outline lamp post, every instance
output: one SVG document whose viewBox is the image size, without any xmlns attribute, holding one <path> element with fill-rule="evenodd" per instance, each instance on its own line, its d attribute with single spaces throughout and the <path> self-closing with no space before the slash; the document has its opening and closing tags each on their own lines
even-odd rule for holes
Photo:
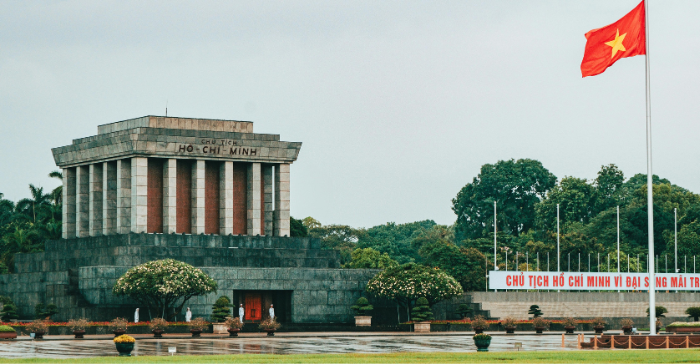
<svg viewBox="0 0 700 364">
<path fill-rule="evenodd" d="M 557 204 L 557 272 L 561 271 L 560 266 L 560 223 L 559 221 L 560 217 L 559 208 L 559 204 Z"/>
<path fill-rule="evenodd" d="M 497 208 L 496 201 L 494 201 L 494 271 L 498 270 L 497 269 Z M 497 292 L 497 288 L 493 291 Z"/>
</svg>

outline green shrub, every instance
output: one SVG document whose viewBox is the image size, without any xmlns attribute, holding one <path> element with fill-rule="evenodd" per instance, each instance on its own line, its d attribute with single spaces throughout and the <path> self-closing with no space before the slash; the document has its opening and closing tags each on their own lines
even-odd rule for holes
<svg viewBox="0 0 700 364">
<path fill-rule="evenodd" d="M 698 321 L 698 320 L 700 316 L 700 307 L 688 307 L 685 312 L 688 316 L 693 317 L 694 321 Z"/>
<path fill-rule="evenodd" d="M 17 308 L 15 304 L 10 300 L 9 302 L 4 302 L 3 310 L 0 314 L 0 319 L 4 322 L 9 322 L 9 321 L 14 319 L 18 319 L 19 317 L 17 313 Z"/>
<path fill-rule="evenodd" d="M 212 322 L 224 322 L 228 316 L 231 316 L 231 312 L 230 307 L 232 307 L 230 300 L 225 296 L 220 296 L 212 306 L 212 313 L 211 318 Z"/>
<path fill-rule="evenodd" d="M 428 300 L 424 297 L 420 297 L 416 302 L 416 307 L 412 308 L 411 314 L 413 321 L 425 321 L 434 320 L 433 313 L 431 312 Z"/>
<path fill-rule="evenodd" d="M 533 318 L 535 318 L 539 317 L 543 315 L 543 313 L 540 309 L 538 305 L 531 305 L 529 310 L 528 313 L 529 314 L 533 315 Z"/>
<path fill-rule="evenodd" d="M 57 314 L 59 312 L 57 306 L 54 304 L 50 304 L 46 305 L 43 303 L 39 303 L 35 305 L 35 318 L 38 319 L 45 319 Z"/>
<path fill-rule="evenodd" d="M 664 313 L 668 313 L 668 311 L 665 307 L 661 306 L 655 306 L 656 308 L 656 318 L 665 317 Z M 649 308 L 647 308 L 646 311 L 646 315 L 649 316 Z"/>
<path fill-rule="evenodd" d="M 361 297 L 356 301 L 355 305 L 351 306 L 351 309 L 353 309 L 356 315 L 359 316 L 369 315 L 370 313 L 373 309 L 373 307 L 365 297 Z"/>
<path fill-rule="evenodd" d="M 16 330 L 9 326 L 5 325 L 0 325 L 0 332 L 16 332 Z"/>
<path fill-rule="evenodd" d="M 470 305 L 464 303 L 459 305 L 457 312 L 460 316 L 463 319 L 469 317 L 472 313 L 473 311 Z"/>
</svg>

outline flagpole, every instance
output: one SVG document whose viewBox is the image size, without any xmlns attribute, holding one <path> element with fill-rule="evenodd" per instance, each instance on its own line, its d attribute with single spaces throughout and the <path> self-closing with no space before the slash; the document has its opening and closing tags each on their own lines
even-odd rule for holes
<svg viewBox="0 0 700 364">
<path fill-rule="evenodd" d="M 654 266 L 654 242 L 653 211 L 652 164 L 651 114 L 650 85 L 650 62 L 649 33 L 648 0 L 644 0 L 645 26 L 645 79 L 646 121 L 646 140 L 647 162 L 647 188 L 648 210 L 648 228 L 649 272 L 649 307 L 650 335 L 656 335 L 655 288 L 656 290 Z"/>
</svg>

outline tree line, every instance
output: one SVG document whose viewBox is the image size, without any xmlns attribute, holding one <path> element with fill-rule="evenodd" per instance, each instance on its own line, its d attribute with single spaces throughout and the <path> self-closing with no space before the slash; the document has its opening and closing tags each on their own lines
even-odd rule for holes
<svg viewBox="0 0 700 364">
<path fill-rule="evenodd" d="M 646 174 L 637 174 L 629 178 L 614 164 L 603 165 L 594 180 L 568 176 L 559 179 L 535 159 L 512 159 L 483 165 L 478 175 L 461 189 L 452 201 L 452 209 L 456 216 L 454 224 L 446 226 L 427 220 L 404 224 L 389 223 L 368 228 L 355 228 L 345 225 L 323 225 L 311 217 L 292 221 L 292 235 L 319 237 L 326 248 L 339 250 L 344 268 L 382 268 L 411 262 L 440 268 L 457 279 L 466 291 L 485 290 L 485 271 L 494 258 L 494 200 L 497 207 L 498 260 L 500 269 L 505 269 L 505 258 L 508 253 L 508 270 L 515 270 L 515 253 L 519 253 L 518 270 L 535 270 L 534 257 L 539 252 L 541 260 L 549 252 L 551 256 L 552 269 L 556 269 L 557 205 L 559 205 L 562 269 L 587 271 L 589 262 L 583 257 L 581 267 L 575 258 L 570 265 L 565 264 L 567 255 L 610 255 L 613 267 L 617 268 L 617 211 L 619 207 L 620 228 L 621 266 L 630 264 L 632 270 L 646 271 L 647 227 Z M 674 208 L 678 219 L 678 255 L 691 257 L 700 251 L 700 196 L 665 179 L 653 175 L 655 255 L 668 255 L 671 263 L 674 255 Z M 523 257 L 527 252 L 532 258 L 528 268 Z M 546 265 L 542 264 L 539 269 L 546 270 Z M 601 266 L 601 272 L 608 268 Z"/>
</svg>

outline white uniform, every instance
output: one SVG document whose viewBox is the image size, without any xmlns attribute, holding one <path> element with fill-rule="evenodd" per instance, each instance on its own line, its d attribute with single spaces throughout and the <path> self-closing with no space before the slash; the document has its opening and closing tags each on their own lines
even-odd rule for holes
<svg viewBox="0 0 700 364">
<path fill-rule="evenodd" d="M 270 306 L 269 313 L 270 318 L 274 319 L 275 315 L 274 309 L 275 308 L 271 307 Z"/>
<path fill-rule="evenodd" d="M 186 322 L 190 322 L 192 318 L 192 313 L 189 309 L 189 307 L 186 313 L 185 318 Z"/>
<path fill-rule="evenodd" d="M 135 311 L 134 316 L 134 322 L 137 323 L 139 322 L 139 310 L 138 307 Z"/>
<path fill-rule="evenodd" d="M 239 314 L 240 322 L 243 323 L 245 312 L 244 307 L 239 307 Z"/>
</svg>

